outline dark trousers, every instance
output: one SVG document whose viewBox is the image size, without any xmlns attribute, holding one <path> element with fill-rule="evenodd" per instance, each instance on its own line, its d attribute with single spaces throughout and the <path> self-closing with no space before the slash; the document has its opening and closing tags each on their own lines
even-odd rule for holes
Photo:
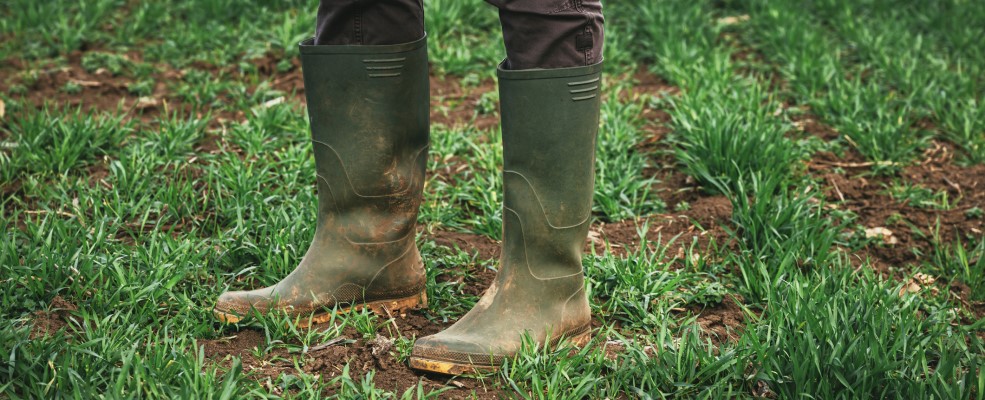
<svg viewBox="0 0 985 400">
<path fill-rule="evenodd" d="M 498 8 L 507 54 L 507 68 L 516 70 L 538 68 L 559 68 L 591 65 L 600 61 L 602 54 L 604 20 L 600 0 L 485 0 Z M 424 17 L 422 0 L 321 0 L 318 12 L 315 45 L 373 45 L 406 43 L 421 38 L 424 33 Z"/>
</svg>

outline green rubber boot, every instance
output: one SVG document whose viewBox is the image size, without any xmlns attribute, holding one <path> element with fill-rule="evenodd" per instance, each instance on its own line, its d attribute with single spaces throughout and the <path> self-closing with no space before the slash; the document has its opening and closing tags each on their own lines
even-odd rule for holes
<svg viewBox="0 0 985 400">
<path fill-rule="evenodd" d="M 422 197 L 429 136 L 429 88 L 426 37 L 413 42 L 395 45 L 359 46 L 315 46 L 310 39 L 300 44 L 301 58 L 317 173 L 318 210 L 315 236 L 305 256 L 293 272 L 275 285 L 255 290 L 225 292 L 219 298 L 213 312 L 219 319 L 227 323 L 237 322 L 253 310 L 260 313 L 281 310 L 304 321 L 323 322 L 331 318 L 332 310 L 367 307 L 379 313 L 391 313 L 426 305 L 424 268 L 415 240 L 418 210 Z"/>
<path fill-rule="evenodd" d="M 594 157 L 600 107 L 600 82 L 602 66 L 600 62 L 592 66 L 546 70 L 499 70 L 504 165 L 503 250 L 498 274 L 494 282 L 471 311 L 449 328 L 437 334 L 419 339 L 415 344 L 409 362 L 412 368 L 447 374 L 460 374 L 494 370 L 519 350 L 525 331 L 539 344 L 553 345 L 563 338 L 581 345 L 590 339 L 591 317 L 581 261 L 582 250 L 590 224 L 594 179 Z"/>
</svg>

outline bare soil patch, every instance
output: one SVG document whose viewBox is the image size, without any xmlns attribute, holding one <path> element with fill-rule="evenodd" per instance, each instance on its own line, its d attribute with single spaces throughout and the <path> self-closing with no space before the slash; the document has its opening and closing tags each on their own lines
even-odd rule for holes
<svg viewBox="0 0 985 400">
<path fill-rule="evenodd" d="M 82 59 L 86 52 L 75 51 L 67 55 L 65 66 L 48 66 L 37 71 L 37 79 L 26 83 L 15 75 L 0 81 L 0 91 L 9 92 L 14 85 L 24 85 L 27 90 L 18 99 L 38 110 L 46 105 L 60 107 L 77 107 L 86 112 L 109 112 L 120 113 L 145 123 L 152 122 L 167 111 L 179 111 L 184 115 L 202 118 L 211 113 L 210 127 L 217 128 L 227 121 L 241 120 L 246 116 L 243 112 L 219 108 L 206 110 L 199 109 L 175 96 L 169 87 L 170 83 L 181 80 L 187 71 L 174 69 L 165 65 L 156 65 L 156 71 L 149 77 L 155 82 L 151 93 L 143 96 L 137 94 L 131 89 L 136 82 L 133 78 L 126 75 L 114 75 L 103 68 L 91 72 L 82 67 Z M 25 67 L 19 60 L 7 59 L 3 68 L 21 72 Z M 141 56 L 137 51 L 126 54 L 127 60 L 140 63 Z M 207 68 L 214 73 L 218 68 Z"/>
<path fill-rule="evenodd" d="M 903 168 L 896 176 L 878 176 L 871 174 L 867 164 L 853 160 L 834 161 L 831 154 L 820 154 L 819 158 L 830 162 L 812 162 L 812 173 L 821 178 L 826 185 L 824 192 L 826 200 L 839 207 L 854 212 L 858 217 L 856 222 L 866 228 L 887 228 L 892 235 L 882 238 L 882 243 L 871 244 L 855 254 L 859 261 L 869 259 L 876 270 L 900 276 L 906 275 L 911 267 L 925 261 L 938 243 L 946 244 L 961 239 L 981 237 L 985 231 L 985 219 L 969 217 L 968 210 L 976 208 L 985 210 L 985 165 L 961 167 L 950 162 L 933 159 Z M 894 180 L 911 183 L 938 193 L 946 193 L 950 204 L 947 209 L 940 209 L 893 198 L 888 191 Z M 839 168 L 845 173 L 839 173 L 834 168 Z"/>
<path fill-rule="evenodd" d="M 300 58 L 293 56 L 287 56 L 278 52 L 268 52 L 261 57 L 250 60 L 257 69 L 258 75 L 267 80 L 273 89 L 289 94 L 293 93 L 296 100 L 302 103 L 305 103 L 303 79 L 301 68 Z M 290 66 L 285 69 L 281 67 L 282 63 L 287 60 Z M 234 74 L 241 75 L 238 71 L 230 71 Z"/>
<path fill-rule="evenodd" d="M 373 338 L 362 337 L 351 327 L 346 328 L 340 337 L 325 343 L 313 344 L 306 353 L 290 353 L 287 348 L 277 347 L 257 358 L 258 350 L 266 346 L 263 332 L 250 329 L 242 329 L 229 337 L 212 340 L 199 340 L 197 344 L 203 348 L 205 356 L 213 362 L 228 366 L 232 361 L 231 357 L 240 357 L 244 370 L 260 382 L 272 381 L 276 383 L 282 374 L 296 374 L 293 358 L 301 359 L 298 364 L 305 373 L 315 375 L 326 381 L 342 374 L 345 364 L 349 365 L 351 377 L 358 380 L 368 372 L 375 371 L 373 381 L 376 387 L 398 393 L 422 383 L 427 391 L 446 388 L 441 398 L 471 398 L 473 391 L 480 398 L 497 398 L 498 394 L 478 379 L 456 378 L 422 373 L 409 368 L 405 362 L 398 361 L 396 344 L 393 338 L 401 334 L 406 337 L 419 337 L 437 332 L 448 325 L 428 321 L 421 311 L 413 311 L 402 317 L 393 319 Z M 335 394 L 336 388 L 329 388 L 322 394 L 328 396 Z M 325 327 L 316 325 L 313 330 Z M 395 325 L 400 330 L 394 331 Z"/>
<path fill-rule="evenodd" d="M 57 332 L 67 327 L 71 329 L 69 322 L 72 313 L 78 309 L 76 305 L 66 300 L 60 296 L 55 296 L 52 300 L 47 311 L 42 310 L 36 311 L 31 314 L 31 331 L 29 337 L 32 339 L 37 339 L 41 337 L 53 335 Z"/>
<path fill-rule="evenodd" d="M 501 251 L 501 244 L 485 236 L 463 232 L 435 231 L 429 235 L 438 245 L 450 248 L 456 248 L 473 254 L 477 254 L 477 258 L 487 260 L 498 259 Z"/>
<path fill-rule="evenodd" d="M 496 127 L 499 123 L 499 106 L 497 101 L 493 112 L 482 113 L 479 106 L 484 94 L 497 90 L 495 82 L 489 79 L 484 80 L 477 86 L 473 87 L 463 86 L 460 79 L 452 77 L 439 77 L 431 75 L 430 79 L 431 95 L 431 123 L 444 125 L 448 127 L 458 127 L 470 125 L 479 130 L 486 130 Z"/>
<path fill-rule="evenodd" d="M 746 315 L 741 306 L 743 300 L 733 295 L 727 295 L 721 303 L 706 307 L 702 307 L 698 305 L 692 305 L 688 306 L 688 312 L 698 315 L 696 321 L 702 329 L 704 335 L 712 341 L 715 345 L 720 345 L 726 342 L 733 342 L 737 341 L 745 324 Z"/>
<path fill-rule="evenodd" d="M 690 209 L 676 213 L 655 215 L 635 220 L 628 220 L 612 223 L 605 223 L 593 226 L 590 235 L 590 244 L 599 255 L 605 251 L 607 241 L 610 253 L 621 256 L 637 252 L 643 244 L 651 251 L 656 250 L 656 243 L 666 246 L 673 241 L 667 255 L 671 257 L 682 258 L 693 244 L 700 253 L 708 250 L 712 243 L 720 247 L 732 247 L 734 243 L 724 228 L 730 225 L 732 209 L 731 204 L 725 196 L 704 196 L 695 200 Z M 647 243 L 641 243 L 641 232 L 644 225 L 648 228 L 642 233 Z M 592 251 L 590 246 L 586 251 Z"/>
<path fill-rule="evenodd" d="M 127 88 L 133 83 L 132 79 L 121 76 L 114 76 L 107 71 L 99 70 L 90 73 L 81 67 L 81 60 L 84 53 L 80 51 L 74 51 L 68 55 L 68 65 L 62 67 L 52 66 L 36 71 L 38 78 L 26 86 L 27 90 L 23 97 L 29 104 L 39 107 L 46 103 L 59 106 L 80 106 L 85 110 L 115 110 L 119 108 L 128 111 L 135 110 L 139 112 L 146 111 L 148 107 L 137 107 L 138 97 L 130 94 Z M 0 83 L 0 90 L 8 93 L 13 85 L 24 83 L 12 74 Z M 19 72 L 27 69 L 19 60 L 7 59 L 4 68 Z M 67 86 L 76 85 L 79 89 L 79 93 L 70 93 L 64 90 Z"/>
</svg>

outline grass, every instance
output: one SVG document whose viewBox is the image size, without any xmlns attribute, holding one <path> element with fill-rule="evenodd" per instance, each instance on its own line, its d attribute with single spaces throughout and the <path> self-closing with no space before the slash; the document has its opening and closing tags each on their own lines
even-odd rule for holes
<svg viewBox="0 0 985 400">
<path fill-rule="evenodd" d="M 3 170 L 2 181 L 6 183 L 11 182 L 17 177 L 27 175 L 40 177 L 65 174 L 93 163 L 101 156 L 107 155 L 111 148 L 119 147 L 133 128 L 132 124 L 120 116 L 110 115 L 97 115 L 70 109 L 55 112 L 46 109 L 34 113 L 18 115 L 9 125 L 9 133 L 16 150 L 4 155 L 0 160 L 0 166 Z"/>
<path fill-rule="evenodd" d="M 295 74 L 296 43 L 310 34 L 317 2 L 204 0 L 138 3 L 104 0 L 73 4 L 11 0 L 0 5 L 0 101 L 0 213 L 0 398 L 125 397 L 156 398 L 441 398 L 450 394 L 480 397 L 545 398 L 985 398 L 985 261 L 980 190 L 964 182 L 956 196 L 946 171 L 980 172 L 985 146 L 982 84 L 984 7 L 964 0 L 920 2 L 646 0 L 607 5 L 606 76 L 597 153 L 593 232 L 635 225 L 640 248 L 609 237 L 583 260 L 597 328 L 590 346 L 547 348 L 530 343 L 497 374 L 453 381 L 415 375 L 401 387 L 386 379 L 401 373 L 418 329 L 399 319 L 352 311 L 310 330 L 282 314 L 254 316 L 233 327 L 216 323 L 209 309 L 220 291 L 272 285 L 294 268 L 314 233 L 314 169 L 302 99 L 285 78 Z M 433 127 L 418 241 L 427 266 L 429 308 L 414 315 L 438 325 L 453 322 L 478 301 L 475 291 L 498 265 L 471 248 L 449 248 L 436 240 L 444 231 L 501 241 L 502 156 L 499 127 L 480 129 L 465 122 Z M 491 78 L 504 53 L 495 9 L 480 1 L 428 0 L 426 10 L 432 75 L 472 90 Z M 393 343 L 381 356 L 393 365 L 389 371 L 342 363 L 312 372 L 318 346 L 367 346 L 378 339 Z M 863 234 L 877 206 L 896 207 L 884 224 L 909 239 L 906 250 Z M 114 86 L 129 102 L 98 106 L 92 86 L 74 76 L 54 82 L 64 68 Z M 839 199 L 830 177 L 869 181 L 877 200 Z M 205 347 L 254 333 L 263 338 L 257 347 L 224 359 Z M 640 93 L 629 77 L 644 69 L 677 89 L 658 97 Z M 960 223 L 951 236 L 907 221 L 909 211 Z M 493 115 L 499 98 L 493 90 L 466 102 L 435 108 L 474 107 L 473 115 Z M 805 117 L 831 128 L 832 138 L 801 130 Z M 875 263 L 894 250 L 910 255 L 887 271 Z M 160 105 L 141 111 L 129 106 L 138 96 L 156 99 Z M 706 203 L 718 200 L 728 216 L 711 218 Z M 30 99 L 47 85 L 54 87 L 46 105 Z M 666 219 L 689 225 L 671 235 Z M 829 152 L 840 156 L 833 169 L 824 165 Z M 925 161 L 943 147 L 951 157 Z M 913 170 L 930 173 L 933 179 L 915 180 Z M 653 110 L 667 114 L 667 120 L 652 120 Z"/>
<path fill-rule="evenodd" d="M 938 318 L 947 318 L 944 314 L 913 318 L 923 304 L 918 296 L 900 295 L 897 284 L 854 273 L 836 263 L 833 270 L 822 270 L 809 277 L 792 279 L 783 288 L 771 293 L 770 304 L 779 309 L 769 309 L 760 327 L 747 337 L 759 339 L 747 343 L 761 362 L 758 373 L 782 398 L 793 397 L 805 392 L 830 394 L 832 398 L 906 398 L 916 393 L 935 398 L 971 398 L 975 393 L 975 381 L 983 378 L 980 358 L 965 356 L 982 346 L 981 340 L 971 335 L 968 343 Z"/>
</svg>

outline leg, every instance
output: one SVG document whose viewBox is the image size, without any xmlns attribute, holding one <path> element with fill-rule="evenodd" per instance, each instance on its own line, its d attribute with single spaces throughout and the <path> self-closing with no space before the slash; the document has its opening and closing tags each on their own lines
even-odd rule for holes
<svg viewBox="0 0 985 400">
<path fill-rule="evenodd" d="M 422 37 L 424 33 L 424 14 L 421 0 L 321 0 L 318 11 L 314 45 L 385 45 L 411 42 Z"/>
<path fill-rule="evenodd" d="M 399 313 L 402 309 L 426 305 L 424 268 L 415 240 L 418 208 L 421 201 L 429 137 L 429 92 L 427 50 L 422 26 L 413 19 L 396 28 L 382 24 L 398 15 L 404 1 L 386 2 L 391 8 L 376 5 L 382 1 L 322 1 L 322 10 L 327 17 L 318 21 L 322 41 L 360 44 L 316 45 L 311 38 L 299 46 L 317 175 L 318 207 L 314 238 L 302 260 L 292 273 L 272 286 L 248 291 L 230 291 L 220 295 L 213 312 L 223 322 L 236 322 L 251 313 L 284 312 L 304 324 L 331 320 L 333 310 L 367 307 L 378 313 Z"/>
<path fill-rule="evenodd" d="M 503 251 L 496 279 L 473 309 L 445 331 L 417 340 L 409 362 L 411 367 L 441 373 L 456 374 L 494 370 L 520 350 L 524 333 L 540 345 L 553 345 L 565 338 L 578 344 L 587 342 L 591 334 L 591 317 L 582 268 L 582 251 L 590 225 L 594 182 L 594 155 L 600 108 L 601 52 L 601 15 L 583 12 L 585 0 L 546 14 L 536 14 L 529 8 L 515 20 L 516 5 L 529 6 L 536 1 L 518 1 L 503 5 L 512 7 L 503 21 L 508 57 L 498 68 L 504 153 Z"/>
<path fill-rule="evenodd" d="M 486 0 L 499 8 L 500 17 L 507 54 L 508 69 L 517 70 L 540 68 L 545 69 L 574 67 L 591 65 L 601 61 L 604 35 L 603 28 L 604 20 L 600 0 Z"/>
</svg>

